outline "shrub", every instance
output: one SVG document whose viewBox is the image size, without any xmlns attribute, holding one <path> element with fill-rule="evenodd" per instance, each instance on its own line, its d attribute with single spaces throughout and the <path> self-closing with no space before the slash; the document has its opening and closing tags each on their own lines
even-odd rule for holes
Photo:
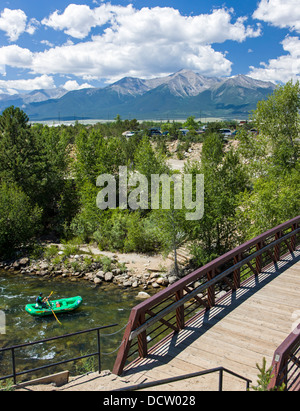
<svg viewBox="0 0 300 411">
<path fill-rule="evenodd" d="M 0 186 L 0 256 L 5 257 L 11 255 L 18 248 L 27 246 L 40 229 L 40 224 L 42 212 L 40 208 L 32 205 L 28 196 L 14 183 L 9 184 L 3 183 Z"/>
<path fill-rule="evenodd" d="M 139 213 L 135 213 L 130 215 L 127 222 L 127 230 L 128 230 L 124 246 L 124 252 L 140 252 L 144 253 L 157 251 L 161 245 L 160 234 L 157 229 L 156 224 L 153 218 L 151 213 L 146 217 L 142 218 Z"/>
<path fill-rule="evenodd" d="M 58 255 L 58 250 L 57 246 L 53 245 L 49 246 L 50 247 L 45 248 L 44 253 L 44 258 L 50 261 L 55 257 Z"/>
</svg>

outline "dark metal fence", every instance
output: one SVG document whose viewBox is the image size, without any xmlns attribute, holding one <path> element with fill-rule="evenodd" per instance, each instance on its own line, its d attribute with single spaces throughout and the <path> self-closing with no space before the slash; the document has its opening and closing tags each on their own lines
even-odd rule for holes
<svg viewBox="0 0 300 411">
<path fill-rule="evenodd" d="M 0 381 L 2 380 L 13 379 L 15 385 L 17 382 L 17 377 L 23 375 L 35 372 L 64 364 L 81 360 L 86 358 L 93 357 L 97 357 L 98 361 L 98 368 L 99 374 L 101 371 L 101 344 L 100 339 L 101 335 L 100 332 L 101 330 L 117 326 L 116 324 L 105 326 L 90 329 L 60 336 L 41 340 L 37 341 L 0 349 L 0 355 L 5 352 L 11 352 L 11 356 L 12 374 L 4 376 L 0 376 Z M 32 369 L 18 372 L 17 370 L 16 351 L 24 348 L 33 346 L 39 344 L 43 344 L 48 342 L 57 340 L 62 339 L 66 339 L 75 336 L 83 334 L 89 334 L 91 333 L 96 333 L 97 339 L 97 351 L 95 352 L 69 359 L 45 365 Z"/>
<path fill-rule="evenodd" d="M 149 388 L 153 388 L 159 386 L 189 379 L 215 373 L 219 373 L 218 391 L 223 391 L 223 387 L 224 373 L 230 374 L 230 375 L 235 377 L 245 382 L 246 386 L 244 387 L 247 392 L 250 388 L 251 380 L 244 377 L 223 367 L 218 367 L 216 368 L 202 371 L 188 374 L 159 380 L 127 387 L 115 390 L 113 391 L 134 391 L 141 390 Z"/>
</svg>

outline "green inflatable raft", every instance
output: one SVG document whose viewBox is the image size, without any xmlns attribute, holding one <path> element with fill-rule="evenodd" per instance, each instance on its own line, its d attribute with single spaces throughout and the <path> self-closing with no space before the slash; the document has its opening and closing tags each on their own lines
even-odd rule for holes
<svg viewBox="0 0 300 411">
<path fill-rule="evenodd" d="M 77 297 L 67 298 L 56 300 L 49 301 L 49 306 L 47 302 L 47 307 L 44 308 L 36 304 L 30 304 L 26 305 L 25 309 L 30 315 L 35 316 L 41 316 L 53 315 L 53 313 L 58 314 L 70 312 L 78 308 L 82 303 L 82 297 L 78 296 Z"/>
</svg>

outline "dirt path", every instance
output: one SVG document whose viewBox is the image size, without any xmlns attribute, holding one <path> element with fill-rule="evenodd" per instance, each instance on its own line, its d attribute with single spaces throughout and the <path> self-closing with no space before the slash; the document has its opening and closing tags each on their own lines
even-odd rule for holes
<svg viewBox="0 0 300 411">
<path fill-rule="evenodd" d="M 104 251 L 100 251 L 97 247 L 85 246 L 81 246 L 80 249 L 87 252 L 90 251 L 95 255 L 101 255 L 106 256 L 110 258 L 117 257 L 119 263 L 125 263 L 126 267 L 134 274 L 134 272 L 140 272 L 148 270 L 146 269 L 151 269 L 151 271 L 166 271 L 172 266 L 172 262 L 169 258 L 165 258 L 160 254 L 154 255 L 150 255 L 135 253 L 123 253 Z"/>
</svg>

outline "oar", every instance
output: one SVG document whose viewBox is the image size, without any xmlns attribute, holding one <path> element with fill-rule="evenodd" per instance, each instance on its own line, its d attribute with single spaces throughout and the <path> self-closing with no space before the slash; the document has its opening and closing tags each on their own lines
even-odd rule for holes
<svg viewBox="0 0 300 411">
<path fill-rule="evenodd" d="M 53 293 L 53 290 L 50 295 L 46 298 L 47 304 L 48 302 L 49 307 L 51 310 L 57 322 L 61 325 L 63 324 L 58 320 L 58 319 L 51 306 L 48 300 Z"/>
</svg>

